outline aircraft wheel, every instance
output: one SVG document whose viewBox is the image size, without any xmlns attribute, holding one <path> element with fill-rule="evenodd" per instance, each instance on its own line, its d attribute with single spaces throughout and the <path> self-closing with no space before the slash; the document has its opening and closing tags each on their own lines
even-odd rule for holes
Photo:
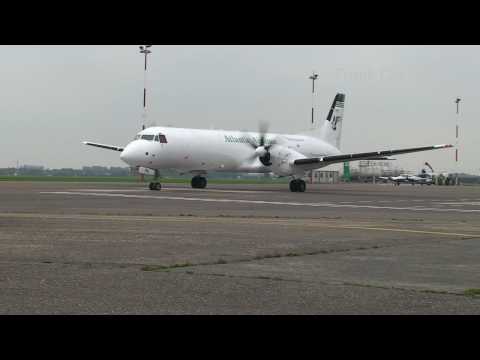
<svg viewBox="0 0 480 360">
<path fill-rule="evenodd" d="M 197 187 L 198 181 L 198 177 L 193 177 L 191 181 L 191 187 L 193 188 L 197 188 L 198 186 Z"/>
<path fill-rule="evenodd" d="M 295 180 L 291 180 L 289 185 L 291 193 L 292 192 L 297 192 L 298 190 L 298 184 L 296 178 Z"/>
<path fill-rule="evenodd" d="M 306 188 L 306 183 L 304 180 L 300 179 L 295 179 L 289 182 L 291 183 L 289 185 L 291 193 L 292 192 L 305 192 Z"/>
<path fill-rule="evenodd" d="M 306 183 L 305 181 L 300 179 L 299 181 L 298 179 L 298 191 L 301 192 L 305 192 L 306 188 Z"/>
<path fill-rule="evenodd" d="M 149 189 L 152 190 L 158 191 L 161 190 L 161 183 L 157 182 L 153 182 L 149 183 Z"/>
<path fill-rule="evenodd" d="M 199 176 L 196 176 L 192 178 L 191 183 L 191 187 L 194 188 L 205 188 L 207 184 L 207 179 L 203 177 Z"/>
</svg>

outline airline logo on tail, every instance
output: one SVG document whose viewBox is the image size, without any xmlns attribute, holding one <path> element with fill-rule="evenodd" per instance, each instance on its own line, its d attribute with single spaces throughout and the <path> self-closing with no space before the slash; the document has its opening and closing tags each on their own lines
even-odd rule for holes
<svg viewBox="0 0 480 360">
<path fill-rule="evenodd" d="M 343 113 L 345 98 L 345 94 L 338 93 L 335 97 L 327 117 L 327 119 L 331 124 L 332 129 L 335 130 L 337 129 L 337 126 L 341 121 L 343 117 Z"/>
</svg>

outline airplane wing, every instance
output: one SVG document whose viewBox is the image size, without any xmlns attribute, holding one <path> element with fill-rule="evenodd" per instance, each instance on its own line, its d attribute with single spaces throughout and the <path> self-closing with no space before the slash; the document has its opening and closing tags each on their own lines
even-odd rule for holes
<svg viewBox="0 0 480 360">
<path fill-rule="evenodd" d="M 84 140 L 83 144 L 97 147 L 105 149 L 107 149 L 122 152 L 124 148 L 111 145 L 102 144 L 85 141 Z"/>
<path fill-rule="evenodd" d="M 397 159 L 386 156 L 382 156 L 378 157 L 374 157 L 363 159 L 361 160 L 395 160 Z"/>
<path fill-rule="evenodd" d="M 411 148 L 395 150 L 390 150 L 373 152 L 359 153 L 337 155 L 321 157 L 322 158 L 305 158 L 294 160 L 293 164 L 296 166 L 303 167 L 306 169 L 313 169 L 323 167 L 331 164 L 345 162 L 370 159 L 377 159 L 391 155 L 396 155 L 431 150 L 454 147 L 451 145 L 442 144 L 444 145 L 438 145 L 423 147 Z"/>
</svg>

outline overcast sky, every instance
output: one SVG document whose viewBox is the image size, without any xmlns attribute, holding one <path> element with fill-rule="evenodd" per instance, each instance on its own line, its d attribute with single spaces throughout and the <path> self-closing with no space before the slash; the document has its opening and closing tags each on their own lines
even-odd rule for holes
<svg viewBox="0 0 480 360">
<path fill-rule="evenodd" d="M 460 171 L 479 174 L 478 143 L 480 131 L 480 68 L 480 46 L 157 46 L 153 45 L 149 60 L 148 83 L 148 120 L 159 126 L 167 125 L 183 127 L 257 130 L 259 121 L 268 120 L 272 132 L 296 132 L 309 128 L 311 99 L 311 81 L 308 77 L 314 69 L 317 73 L 315 105 L 319 120 L 324 121 L 335 93 L 340 90 L 346 93 L 342 146 L 343 152 L 359 152 L 448 143 L 455 143 L 455 97 L 461 96 L 460 131 Z M 119 159 L 119 153 L 85 146 L 80 141 L 87 140 L 122 146 L 127 144 L 141 128 L 143 80 L 143 58 L 136 45 L 123 46 L 0 46 L 0 167 L 15 166 L 17 160 L 22 164 L 42 165 L 51 168 L 98 165 L 109 166 L 128 166 Z M 397 156 L 396 166 L 409 170 L 419 170 L 426 160 L 438 171 L 455 170 L 454 149 Z"/>
</svg>

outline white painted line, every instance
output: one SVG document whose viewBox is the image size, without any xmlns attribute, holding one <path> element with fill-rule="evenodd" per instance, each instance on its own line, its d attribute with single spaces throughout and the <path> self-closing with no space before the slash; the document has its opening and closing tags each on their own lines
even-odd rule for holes
<svg viewBox="0 0 480 360">
<path fill-rule="evenodd" d="M 113 194 L 109 193 L 99 193 L 77 192 L 60 191 L 56 192 L 39 192 L 43 194 L 72 195 L 93 196 L 115 197 L 128 198 L 148 199 L 169 200 L 176 200 L 210 202 L 239 203 L 251 204 L 274 205 L 299 206 L 320 207 L 326 207 L 339 208 L 343 207 L 350 208 L 366 208 L 392 210 L 428 211 L 432 212 L 452 212 L 473 213 L 480 212 L 480 209 L 468 209 L 442 208 L 412 207 L 403 207 L 381 206 L 365 205 L 322 203 L 313 203 L 291 202 L 267 201 L 254 200 L 232 199 L 197 198 L 191 197 L 154 196 L 142 195 Z"/>
<path fill-rule="evenodd" d="M 442 202 L 437 204 L 448 205 L 455 205 L 464 206 L 468 205 L 473 206 L 480 206 L 480 202 Z"/>
<path fill-rule="evenodd" d="M 72 191 L 91 192 L 136 192 L 142 192 L 151 191 L 147 189 L 70 189 L 66 191 Z"/>
<path fill-rule="evenodd" d="M 245 190 L 231 190 L 209 189 L 202 189 L 180 188 L 170 188 L 162 187 L 162 191 L 181 191 L 186 192 L 184 191 L 199 192 L 207 192 L 230 193 L 255 193 L 253 194 L 262 193 L 271 193 L 267 191 Z M 88 192 L 101 192 L 108 193 L 113 192 L 111 193 L 118 192 L 152 192 L 148 189 L 70 189 L 69 191 L 73 192 L 77 191 Z"/>
<path fill-rule="evenodd" d="M 254 194 L 263 193 L 272 193 L 267 191 L 247 190 L 231 190 L 211 189 L 202 189 L 182 188 L 163 188 L 162 186 L 162 192 L 163 190 L 170 191 L 182 191 L 203 192 L 207 192 L 228 193 L 250 193 Z"/>
</svg>

